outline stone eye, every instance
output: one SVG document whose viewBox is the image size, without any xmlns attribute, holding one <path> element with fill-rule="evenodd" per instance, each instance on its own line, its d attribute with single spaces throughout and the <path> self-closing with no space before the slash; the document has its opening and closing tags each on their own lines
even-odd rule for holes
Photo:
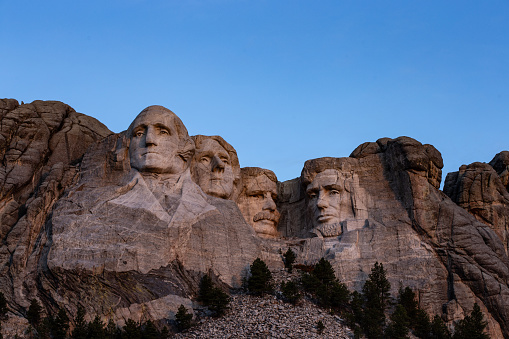
<svg viewBox="0 0 509 339">
<path fill-rule="evenodd" d="M 140 137 L 144 135 L 144 132 L 140 130 L 141 131 L 137 131 L 135 134 L 136 137 Z"/>
<path fill-rule="evenodd" d="M 170 134 L 168 130 L 164 129 L 160 129 L 160 134 L 164 135 L 168 135 Z"/>
<path fill-rule="evenodd" d="M 317 194 L 313 192 L 309 193 L 308 194 L 310 199 L 315 199 L 317 196 Z"/>
<path fill-rule="evenodd" d="M 210 159 L 207 157 L 202 157 L 200 160 L 201 163 L 206 164 L 210 162 Z"/>
<path fill-rule="evenodd" d="M 337 190 L 331 190 L 329 194 L 332 195 L 337 195 L 341 193 Z"/>
</svg>

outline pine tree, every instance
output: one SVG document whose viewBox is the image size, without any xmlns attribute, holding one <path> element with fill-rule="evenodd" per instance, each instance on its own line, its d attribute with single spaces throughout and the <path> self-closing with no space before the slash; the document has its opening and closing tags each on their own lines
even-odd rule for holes
<svg viewBox="0 0 509 339">
<path fill-rule="evenodd" d="M 32 299 L 29 308 L 27 312 L 27 319 L 31 325 L 32 324 L 36 329 L 39 324 L 41 319 L 41 314 L 42 308 L 36 299 Z"/>
<path fill-rule="evenodd" d="M 141 333 L 140 326 L 134 320 L 130 319 L 128 319 L 125 325 L 122 330 L 122 339 L 140 339 L 141 337 Z"/>
<path fill-rule="evenodd" d="M 0 318 L 2 318 L 6 316 L 8 310 L 7 307 L 7 302 L 5 297 L 3 293 L 1 291 L 0 293 Z"/>
<path fill-rule="evenodd" d="M 317 330 L 318 334 L 322 334 L 325 328 L 325 326 L 321 320 L 320 319 L 317 323 Z"/>
<path fill-rule="evenodd" d="M 293 263 L 294 263 L 296 259 L 296 255 L 291 248 L 287 248 L 289 249 L 283 254 L 285 267 L 289 271 L 287 272 L 292 273 L 293 269 Z"/>
<path fill-rule="evenodd" d="M 284 282 L 281 282 L 281 291 L 285 300 L 295 305 L 300 298 L 301 296 L 297 285 L 294 281 L 290 281 L 286 282 L 282 281 Z"/>
<path fill-rule="evenodd" d="M 227 308 L 230 301 L 230 297 L 223 291 L 212 283 L 212 278 L 208 275 L 204 275 L 200 282 L 200 288 L 199 292 L 198 301 L 202 302 L 206 306 L 207 306 L 212 313 L 213 316 L 221 316 Z"/>
<path fill-rule="evenodd" d="M 141 333 L 142 331 L 141 339 L 159 339 L 160 337 L 160 333 L 155 326 L 153 322 L 149 319 L 143 324 Z"/>
<path fill-rule="evenodd" d="M 470 315 L 461 320 L 456 324 L 453 339 L 490 339 L 489 335 L 484 332 L 487 326 L 487 322 L 484 320 L 484 316 L 480 309 L 479 305 L 476 302 Z"/>
<path fill-rule="evenodd" d="M 431 337 L 431 331 L 432 331 L 430 319 L 428 313 L 423 310 L 419 308 L 418 309 L 416 315 L 415 320 L 411 321 L 411 326 L 414 330 L 414 334 L 418 337 L 424 339 L 430 339 Z"/>
<path fill-rule="evenodd" d="M 105 338 L 108 339 L 120 339 L 121 337 L 121 331 L 113 321 L 112 319 L 109 319 L 108 323 L 105 329 Z"/>
<path fill-rule="evenodd" d="M 415 318 L 417 314 L 418 307 L 418 303 L 416 300 L 415 294 L 410 287 L 405 287 L 405 289 L 400 288 L 399 291 L 397 300 L 397 304 L 399 304 L 403 306 L 407 314 L 410 319 L 415 319 Z"/>
<path fill-rule="evenodd" d="M 404 339 L 408 338 L 409 326 L 410 325 L 409 320 L 410 320 L 407 314 L 404 306 L 400 304 L 397 304 L 395 309 L 390 318 L 391 322 L 387 327 L 385 331 L 385 337 L 393 339 Z"/>
<path fill-rule="evenodd" d="M 178 330 L 182 331 L 191 327 L 191 323 L 193 316 L 193 315 L 188 313 L 186 308 L 181 304 L 178 309 L 178 311 L 175 316 Z"/>
<path fill-rule="evenodd" d="M 63 308 L 59 308 L 57 315 L 54 320 L 52 328 L 53 337 L 56 339 L 65 339 L 67 335 L 67 333 L 69 329 L 69 319 L 67 315 L 67 314 Z"/>
<path fill-rule="evenodd" d="M 356 339 L 361 337 L 362 331 L 359 325 L 363 323 L 363 317 L 364 315 L 363 310 L 363 306 L 364 302 L 363 297 L 359 292 L 353 291 L 351 294 L 351 298 L 349 304 L 349 308 L 350 312 L 346 313 L 346 318 L 347 324 L 354 332 L 354 336 Z"/>
<path fill-rule="evenodd" d="M 87 338 L 92 339 L 105 339 L 106 337 L 105 325 L 102 321 L 98 314 L 97 316 L 96 314 L 93 321 L 88 324 L 87 332 L 88 334 Z"/>
<path fill-rule="evenodd" d="M 447 339 L 451 338 L 450 332 L 449 331 L 447 327 L 439 315 L 435 315 L 431 324 L 431 338 L 434 339 Z"/>
<path fill-rule="evenodd" d="M 385 311 L 387 307 L 390 296 L 390 284 L 386 277 L 386 272 L 383 267 L 383 264 L 376 262 L 368 278 L 363 287 L 364 309 L 363 323 L 362 326 L 368 338 L 372 339 L 382 338 L 383 334 L 383 329 L 385 325 Z"/>
<path fill-rule="evenodd" d="M 79 304 L 77 311 L 74 321 L 75 326 L 72 332 L 71 337 L 73 339 L 86 339 L 87 337 L 87 323 L 85 320 L 85 316 L 86 312 L 84 307 L 80 305 Z"/>
<path fill-rule="evenodd" d="M 312 273 L 322 284 L 326 284 L 326 285 L 330 284 L 334 281 L 336 281 L 336 278 L 334 270 L 331 265 L 330 262 L 322 257 L 317 264 L 316 264 Z"/>
<path fill-rule="evenodd" d="M 228 307 L 229 303 L 230 303 L 230 299 L 229 295 L 224 292 L 224 291 L 217 287 L 214 287 L 212 291 L 212 298 L 208 306 L 209 310 L 212 311 L 212 315 L 216 317 L 218 317 L 222 316 Z"/>
<path fill-rule="evenodd" d="M 161 339 L 165 339 L 169 338 L 170 334 L 168 329 L 165 325 L 161 331 L 161 335 L 160 337 Z"/>
<path fill-rule="evenodd" d="M 212 293 L 214 285 L 213 284 L 211 277 L 207 274 L 202 277 L 200 282 L 199 289 L 198 301 L 201 302 L 206 305 L 210 303 L 210 301 L 212 298 Z"/>
<path fill-rule="evenodd" d="M 270 271 L 264 261 L 259 258 L 257 258 L 250 267 L 250 271 L 251 275 L 248 279 L 247 283 L 248 285 L 248 289 L 252 294 L 257 295 L 262 295 L 266 293 L 271 293 L 273 289 L 272 288 L 272 275 Z"/>
</svg>

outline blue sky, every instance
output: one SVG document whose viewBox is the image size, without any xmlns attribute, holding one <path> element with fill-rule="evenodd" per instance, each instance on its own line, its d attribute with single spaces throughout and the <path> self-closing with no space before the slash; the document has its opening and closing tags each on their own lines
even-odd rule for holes
<svg viewBox="0 0 509 339">
<path fill-rule="evenodd" d="M 95 117 L 115 132 L 123 131 L 144 107 L 155 104 L 170 108 L 182 119 L 190 134 L 221 135 L 236 148 L 242 166 L 258 166 L 273 170 L 281 181 L 299 176 L 305 160 L 325 156 L 346 157 L 361 143 L 384 137 L 408 136 L 435 146 L 445 159 L 444 175 L 474 161 L 489 162 L 497 152 L 509 149 L 509 1 L 378 1 L 178 0 L 44 1 L 0 0 L 0 28 L 1 54 L 0 96 L 26 102 L 39 99 L 64 101 L 78 111 Z"/>
</svg>

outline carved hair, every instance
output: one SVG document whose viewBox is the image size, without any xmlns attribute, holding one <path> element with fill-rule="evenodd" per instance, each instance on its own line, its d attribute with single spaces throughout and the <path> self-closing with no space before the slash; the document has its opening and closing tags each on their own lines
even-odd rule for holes
<svg viewBox="0 0 509 339">
<path fill-rule="evenodd" d="M 317 174 L 324 171 L 328 169 L 332 169 L 338 171 L 342 168 L 342 164 L 344 160 L 341 159 L 341 158 L 325 157 L 323 158 L 313 159 L 305 162 L 304 167 L 301 173 L 301 180 L 302 184 L 306 186 L 310 184 L 314 179 Z"/>
<path fill-rule="evenodd" d="M 240 166 L 237 154 L 235 149 L 227 142 L 220 136 L 213 136 L 197 135 L 190 137 L 193 139 L 197 149 L 199 149 L 200 148 L 203 141 L 209 139 L 215 140 L 221 146 L 226 150 L 230 158 L 233 169 L 234 168 L 240 169 Z M 236 172 L 237 176 L 241 174 L 239 171 Z"/>
<path fill-rule="evenodd" d="M 274 172 L 270 170 L 257 167 L 243 167 L 245 168 L 241 168 L 241 176 L 242 178 L 251 177 L 256 177 L 263 174 L 267 176 L 270 180 L 276 183 L 278 182 L 276 176 Z"/>
</svg>

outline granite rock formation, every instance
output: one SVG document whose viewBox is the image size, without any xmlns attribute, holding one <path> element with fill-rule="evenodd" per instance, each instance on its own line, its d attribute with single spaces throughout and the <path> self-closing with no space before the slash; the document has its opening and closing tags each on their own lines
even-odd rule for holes
<svg viewBox="0 0 509 339">
<path fill-rule="evenodd" d="M 490 164 L 474 164 L 446 177 L 445 194 L 440 191 L 442 157 L 437 149 L 407 137 L 385 138 L 360 145 L 349 157 L 312 159 L 306 162 L 299 178 L 279 183 L 273 172 L 258 168 L 239 169 L 236 151 L 220 137 L 189 137 L 185 126 L 173 112 L 161 106 L 152 106 L 142 111 L 125 132 L 114 134 L 94 119 L 81 115 L 63 103 L 38 101 L 22 106 L 12 99 L 0 100 L 2 168 L 0 275 L 0 288 L 8 299 L 10 324 L 22 324 L 30 299 L 37 298 L 49 312 L 63 306 L 72 315 L 80 303 L 90 313 L 113 319 L 121 325 L 128 318 L 168 323 L 181 303 L 191 309 L 200 277 L 209 272 L 222 287 L 238 287 L 254 259 L 260 256 L 274 271 L 282 267 L 280 249 L 293 248 L 300 263 L 313 264 L 322 256 L 331 261 L 339 278 L 352 289 L 360 289 L 376 260 L 383 263 L 395 294 L 399 286 L 410 286 L 417 292 L 420 306 L 432 314 L 439 314 L 450 324 L 466 315 L 477 302 L 487 317 L 491 336 L 509 338 L 509 261 L 507 254 L 508 152 L 499 153 Z"/>
<path fill-rule="evenodd" d="M 277 201 L 277 177 L 272 171 L 256 167 L 245 167 L 241 169 L 241 182 L 237 198 L 237 203 L 245 219 L 253 228 L 260 237 L 267 238 L 274 238 L 278 237 L 277 225 L 280 217 L 275 201 Z"/>
<path fill-rule="evenodd" d="M 195 143 L 196 149 L 191 166 L 191 173 L 194 180 L 206 194 L 225 199 L 232 199 L 236 187 L 240 178 L 240 164 L 235 149 L 220 136 L 208 136 L 198 135 L 192 137 Z"/>
<path fill-rule="evenodd" d="M 508 174 L 507 165 L 509 162 L 508 152 L 501 152 L 494 158 L 490 164 L 477 162 L 467 165 L 461 166 L 458 172 L 449 173 L 446 178 L 444 188 L 444 192 L 456 203 L 465 209 L 480 221 L 490 226 L 502 241 L 507 255 L 509 249 L 508 245 L 509 239 L 509 193 L 507 187 L 507 180 Z M 507 164 L 503 163 L 504 154 Z M 499 170 L 495 170 L 494 165 Z"/>
</svg>

